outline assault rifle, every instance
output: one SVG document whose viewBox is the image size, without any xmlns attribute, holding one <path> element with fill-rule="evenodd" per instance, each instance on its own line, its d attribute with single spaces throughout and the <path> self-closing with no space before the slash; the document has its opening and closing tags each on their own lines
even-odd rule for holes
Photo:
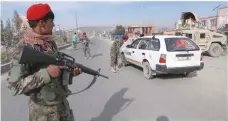
<svg viewBox="0 0 228 121">
<path fill-rule="evenodd" d="M 95 82 L 97 77 L 100 76 L 104 78 L 108 79 L 108 77 L 99 73 L 101 69 L 99 69 L 96 71 L 80 64 L 76 63 L 74 58 L 62 52 L 58 52 L 58 56 L 57 57 L 40 51 L 34 49 L 30 46 L 24 46 L 20 54 L 19 63 L 20 64 L 42 64 L 49 65 L 51 64 L 65 66 L 69 68 L 61 70 L 61 84 L 64 85 L 71 85 L 72 83 L 73 74 L 72 73 L 72 69 L 76 67 L 81 68 L 82 72 L 95 76 L 92 82 L 86 89 L 90 88 Z"/>
</svg>

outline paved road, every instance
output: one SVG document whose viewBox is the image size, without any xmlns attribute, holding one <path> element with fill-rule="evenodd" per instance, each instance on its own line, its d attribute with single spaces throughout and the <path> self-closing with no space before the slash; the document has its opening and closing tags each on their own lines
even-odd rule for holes
<svg viewBox="0 0 228 121">
<path fill-rule="evenodd" d="M 212 58 L 206 57 L 205 60 L 206 66 L 204 70 L 199 72 L 197 76 L 190 78 L 184 78 L 181 76 L 175 76 L 171 75 L 165 76 L 159 76 L 152 80 L 145 79 L 141 70 L 131 66 L 125 68 L 118 73 L 111 73 L 109 66 L 110 59 L 109 56 L 110 43 L 104 40 L 99 39 L 95 37 L 93 40 L 94 44 L 91 49 L 94 58 L 91 60 L 85 60 L 81 49 L 77 50 L 74 50 L 70 48 L 63 50 L 77 59 L 76 61 L 94 69 L 102 68 L 101 72 L 111 78 L 108 80 L 102 78 L 98 78 L 97 83 L 87 91 L 73 96 L 69 97 L 70 104 L 74 111 L 76 121 L 154 121 L 158 118 L 162 121 L 169 121 L 164 119 L 167 118 L 171 121 L 205 121 L 208 119 L 222 121 L 227 117 L 227 105 L 226 94 L 227 84 L 226 79 L 227 69 L 226 64 L 227 60 L 225 56 L 218 58 Z M 13 97 L 8 94 L 5 82 L 6 81 L 2 80 L 2 121 L 28 121 L 28 108 L 27 103 L 28 97 L 22 96 Z M 74 93 L 86 87 L 90 82 L 93 77 L 86 74 L 82 74 L 74 79 L 74 83 L 70 87 Z"/>
</svg>

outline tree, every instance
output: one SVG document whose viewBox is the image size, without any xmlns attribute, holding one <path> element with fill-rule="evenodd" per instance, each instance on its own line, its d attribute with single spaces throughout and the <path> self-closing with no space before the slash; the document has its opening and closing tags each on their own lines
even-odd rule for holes
<svg viewBox="0 0 228 121">
<path fill-rule="evenodd" d="M 21 27 L 22 21 L 19 15 L 15 9 L 14 11 L 13 20 L 12 20 L 15 27 L 17 33 L 20 31 Z"/>
<path fill-rule="evenodd" d="M 16 10 L 14 10 L 13 19 L 12 18 L 13 26 L 15 27 L 13 27 L 15 31 L 14 30 L 15 33 L 13 37 L 14 42 L 15 44 L 19 42 L 22 36 L 20 29 L 21 30 L 22 21 L 19 15 Z"/>
<path fill-rule="evenodd" d="M 120 35 L 124 35 L 125 33 L 125 28 L 121 25 L 117 25 L 114 31 L 114 34 Z"/>
<path fill-rule="evenodd" d="M 1 21 L 1 45 L 5 45 L 5 42 L 4 39 L 5 41 L 4 36 L 4 24 L 2 20 Z"/>
<path fill-rule="evenodd" d="M 4 31 L 4 38 L 6 47 L 12 46 L 11 45 L 13 37 L 13 33 L 11 23 L 9 18 L 6 22 L 6 25 Z"/>
<path fill-rule="evenodd" d="M 4 36 L 4 44 L 6 48 L 6 61 L 8 58 L 8 50 L 12 43 L 13 33 L 11 25 L 11 22 L 9 18 L 6 22 L 6 25 L 4 29 L 4 34 L 3 32 Z"/>
</svg>

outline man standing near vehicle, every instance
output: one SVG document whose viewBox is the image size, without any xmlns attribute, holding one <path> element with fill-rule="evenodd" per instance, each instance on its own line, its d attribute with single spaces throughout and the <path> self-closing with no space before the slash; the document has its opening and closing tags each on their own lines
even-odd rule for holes
<svg viewBox="0 0 228 121">
<path fill-rule="evenodd" d="M 60 75 L 62 69 L 68 69 L 63 66 L 52 65 L 34 64 L 21 64 L 18 72 L 12 68 L 9 74 L 12 78 L 10 79 L 8 87 L 12 95 L 19 95 L 24 94 L 30 97 L 29 100 L 29 121 L 74 121 L 73 113 L 69 106 L 67 98 L 71 93 L 67 86 L 61 85 L 61 80 Z M 54 56 L 58 56 L 58 50 L 57 46 L 55 42 L 51 40 L 52 38 L 52 30 L 54 26 L 54 14 L 48 4 L 34 4 L 28 8 L 27 12 L 27 16 L 28 22 L 30 27 L 24 35 L 24 39 L 22 43 L 24 45 L 28 45 L 32 47 L 37 50 L 47 53 L 51 54 Z M 14 60 L 18 60 L 18 56 L 21 50 L 21 46 L 15 49 L 14 54 Z M 73 76 L 77 76 L 81 73 L 81 69 L 75 67 L 72 72 Z"/>
<path fill-rule="evenodd" d="M 77 47 L 77 34 L 75 32 L 74 35 L 72 37 L 72 44 L 74 49 L 78 48 Z"/>
<path fill-rule="evenodd" d="M 89 43 L 90 45 L 91 43 L 89 39 L 86 35 L 86 32 L 83 32 L 83 36 L 82 36 L 81 40 L 83 44 L 83 48 L 84 56 L 87 61 L 88 58 L 92 59 L 90 51 Z M 87 57 L 87 55 L 88 55 L 88 56 Z"/>
<path fill-rule="evenodd" d="M 124 43 L 124 39 L 123 37 L 121 38 L 115 38 L 113 43 L 112 44 L 110 52 L 111 62 L 111 71 L 115 73 L 118 71 L 116 70 L 122 70 L 120 69 L 118 63 L 119 65 L 118 61 L 120 56 L 120 48 L 123 44 Z"/>
</svg>

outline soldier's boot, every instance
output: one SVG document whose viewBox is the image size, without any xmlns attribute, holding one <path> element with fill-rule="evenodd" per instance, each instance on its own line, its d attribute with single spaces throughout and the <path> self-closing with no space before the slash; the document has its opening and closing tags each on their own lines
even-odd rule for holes
<svg viewBox="0 0 228 121">
<path fill-rule="evenodd" d="M 89 59 L 92 59 L 92 56 L 89 56 Z"/>
<path fill-rule="evenodd" d="M 113 67 L 111 67 L 111 71 L 115 73 L 116 73 L 116 69 Z"/>
<path fill-rule="evenodd" d="M 121 68 L 117 65 L 116 68 L 116 70 L 121 71 L 123 69 Z"/>
</svg>

